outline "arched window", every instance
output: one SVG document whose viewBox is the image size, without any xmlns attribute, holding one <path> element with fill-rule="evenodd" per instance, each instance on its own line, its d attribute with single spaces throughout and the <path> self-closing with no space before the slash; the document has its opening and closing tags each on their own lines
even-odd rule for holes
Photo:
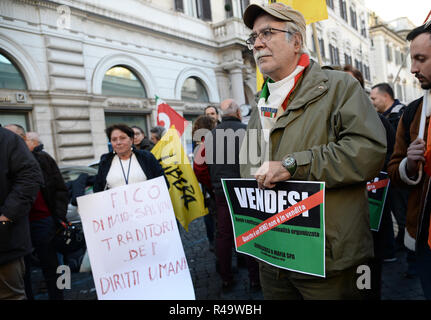
<svg viewBox="0 0 431 320">
<path fill-rule="evenodd" d="M 102 95 L 111 96 L 136 97 L 141 98 L 146 98 L 147 94 L 145 88 L 141 82 L 135 74 L 125 66 L 115 66 L 108 70 L 105 74 L 104 78 L 102 82 Z"/>
<path fill-rule="evenodd" d="M 18 69 L 7 57 L 0 53 L 0 89 L 11 89 L 26 90 L 27 86 L 24 78 L 21 73 Z"/>
<path fill-rule="evenodd" d="M 195 77 L 191 77 L 187 78 L 183 85 L 181 92 L 181 99 L 185 101 L 196 102 L 209 102 L 208 94 L 205 88 L 199 79 Z"/>
</svg>

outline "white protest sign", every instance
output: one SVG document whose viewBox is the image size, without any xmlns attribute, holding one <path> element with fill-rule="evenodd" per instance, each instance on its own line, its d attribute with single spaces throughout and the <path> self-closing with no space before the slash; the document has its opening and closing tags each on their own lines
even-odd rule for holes
<svg viewBox="0 0 431 320">
<path fill-rule="evenodd" d="M 99 300 L 128 300 L 151 299 L 182 300 L 195 299 L 193 285 L 178 229 L 171 201 L 164 177 L 159 177 L 144 182 L 128 185 L 77 198 L 97 295 Z"/>
</svg>

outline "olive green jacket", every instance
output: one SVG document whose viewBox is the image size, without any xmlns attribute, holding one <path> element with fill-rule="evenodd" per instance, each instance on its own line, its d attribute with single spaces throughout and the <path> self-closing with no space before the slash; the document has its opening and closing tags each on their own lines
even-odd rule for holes
<svg viewBox="0 0 431 320">
<path fill-rule="evenodd" d="M 251 178 L 256 170 L 263 162 L 267 153 L 266 160 L 280 160 L 290 153 L 295 158 L 298 166 L 291 180 L 316 181 L 325 182 L 325 224 L 326 242 L 325 251 L 327 272 L 341 270 L 362 263 L 373 256 L 373 243 L 370 227 L 366 182 L 377 176 L 383 165 L 386 151 L 386 132 L 370 101 L 356 79 L 344 72 L 329 70 L 322 70 L 319 65 L 311 61 L 303 76 L 290 97 L 287 109 L 277 120 L 270 132 L 269 147 L 261 154 L 262 143 L 261 124 L 257 107 L 254 107 L 247 128 L 247 134 L 242 144 L 240 153 L 241 173 L 242 178 Z"/>
</svg>

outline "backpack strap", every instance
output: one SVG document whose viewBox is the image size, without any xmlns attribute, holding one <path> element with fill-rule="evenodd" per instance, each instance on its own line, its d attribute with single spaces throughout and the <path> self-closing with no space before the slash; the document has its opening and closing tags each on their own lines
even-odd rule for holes
<svg viewBox="0 0 431 320">
<path fill-rule="evenodd" d="M 423 97 L 420 98 L 416 100 L 415 100 L 408 105 L 405 109 L 402 116 L 403 125 L 405 130 L 405 137 L 407 145 L 410 145 L 411 141 L 410 132 L 410 127 L 411 123 L 413 120 L 415 115 L 418 108 L 421 104 L 423 99 Z"/>
</svg>

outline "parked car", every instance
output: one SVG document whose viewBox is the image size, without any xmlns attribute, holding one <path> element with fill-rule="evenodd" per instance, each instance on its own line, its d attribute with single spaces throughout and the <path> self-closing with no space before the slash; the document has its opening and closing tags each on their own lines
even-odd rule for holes
<svg viewBox="0 0 431 320">
<path fill-rule="evenodd" d="M 95 176 L 97 173 L 98 162 L 90 166 L 81 166 L 77 165 L 73 166 L 60 166 L 60 171 L 62 175 L 65 182 L 73 181 L 77 179 L 78 178 L 80 174 L 85 173 L 90 174 L 88 175 Z M 92 167 L 93 165 L 97 165 L 97 167 Z"/>
<path fill-rule="evenodd" d="M 92 167 L 86 166 L 75 165 L 73 166 L 60 166 L 60 171 L 66 184 L 68 187 L 70 192 L 69 193 L 71 197 L 69 202 L 67 215 L 66 217 L 69 222 L 76 223 L 81 221 L 77 208 L 77 205 L 75 201 L 74 197 L 78 196 L 72 192 L 72 184 L 83 174 L 87 174 L 89 178 L 96 176 L 98 170 Z M 92 193 L 93 185 L 86 185 L 85 187 L 79 195 L 84 195 Z"/>
</svg>

